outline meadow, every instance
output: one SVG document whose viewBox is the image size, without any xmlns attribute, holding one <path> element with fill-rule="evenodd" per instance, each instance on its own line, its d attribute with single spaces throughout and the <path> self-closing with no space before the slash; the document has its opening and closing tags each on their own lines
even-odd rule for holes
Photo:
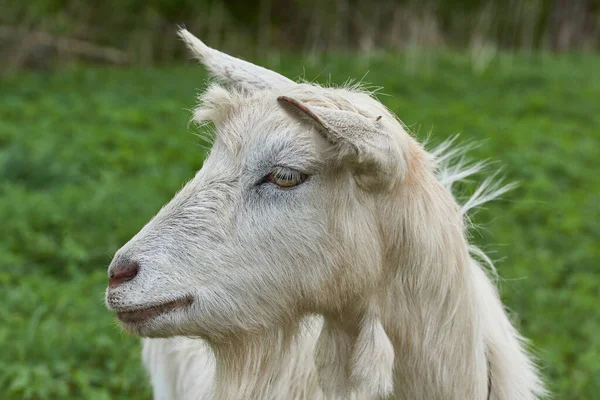
<svg viewBox="0 0 600 400">
<path fill-rule="evenodd" d="M 117 69 L 75 66 L 56 72 L 18 72 L 0 80 L 0 399 L 149 399 L 151 391 L 140 362 L 138 340 L 122 332 L 103 303 L 107 266 L 113 253 L 143 226 L 202 165 L 204 151 L 189 118 L 198 91 L 205 85 L 206 76 L 199 66 Z M 496 261 L 502 298 L 512 311 L 515 323 L 530 340 L 555 399 L 593 399 L 600 393 L 600 173 L 600 57 L 576 54 L 557 56 L 546 54 L 520 55 L 498 54 L 488 65 L 477 66 L 467 54 L 373 55 L 367 58 L 343 54 L 319 58 L 273 57 L 263 63 L 289 76 L 340 84 L 350 76 L 383 87 L 378 97 L 402 119 L 415 135 L 434 144 L 460 132 L 460 143 L 477 142 L 481 145 L 471 153 L 474 159 L 493 159 L 493 167 L 503 167 L 506 181 L 518 181 L 520 186 L 473 216 L 473 239 Z"/>
</svg>

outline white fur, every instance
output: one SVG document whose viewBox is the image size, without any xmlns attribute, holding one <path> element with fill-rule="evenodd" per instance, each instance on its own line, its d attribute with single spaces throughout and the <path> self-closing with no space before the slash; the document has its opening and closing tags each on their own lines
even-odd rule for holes
<svg viewBox="0 0 600 400">
<path fill-rule="evenodd" d="M 356 88 L 329 88 L 295 83 L 273 72 L 212 50 L 185 30 L 180 34 L 197 58 L 223 81 L 234 86 L 228 90 L 215 84 L 204 93 L 195 115 L 197 122 L 213 121 L 217 137 L 202 169 L 140 232 L 118 251 L 109 269 L 122 260 L 135 260 L 141 267 L 137 278 L 107 291 L 107 306 L 114 311 L 140 309 L 190 295 L 193 304 L 124 328 L 144 338 L 143 358 L 152 380 L 155 399 L 444 399 L 526 400 L 540 398 L 544 392 L 538 373 L 523 346 L 523 340 L 510 323 L 494 286 L 476 259 L 490 260 L 467 242 L 466 212 L 508 190 L 487 180 L 462 207 L 451 194 L 451 184 L 481 170 L 482 164 L 467 164 L 451 141 L 428 153 L 380 102 Z M 279 164 L 310 174 L 309 180 L 292 189 L 281 189 L 260 180 Z"/>
</svg>

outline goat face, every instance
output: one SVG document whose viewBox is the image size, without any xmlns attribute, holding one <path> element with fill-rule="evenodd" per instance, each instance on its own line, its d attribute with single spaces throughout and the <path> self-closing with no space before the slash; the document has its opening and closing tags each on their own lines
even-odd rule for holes
<svg viewBox="0 0 600 400">
<path fill-rule="evenodd" d="M 215 85 L 206 92 L 195 117 L 213 121 L 216 127 L 216 137 L 211 151 L 200 171 L 141 231 L 117 252 L 109 268 L 110 285 L 105 298 L 108 308 L 117 313 L 125 328 L 139 335 L 151 337 L 190 335 L 216 340 L 233 333 L 251 332 L 297 320 L 299 316 L 309 313 L 325 313 L 343 308 L 362 296 L 381 276 L 382 257 L 380 196 L 402 172 L 401 140 L 407 140 L 400 126 L 381 104 L 364 93 L 345 89 L 327 89 L 305 84 L 296 84 L 283 78 L 275 85 L 263 87 L 253 81 L 250 88 L 239 84 L 244 80 L 231 78 L 232 67 L 226 71 L 234 87 L 232 92 Z M 273 82 L 272 71 L 259 70 L 252 79 L 266 73 L 268 82 Z M 392 128 L 403 133 L 394 139 L 385 136 Z"/>
</svg>

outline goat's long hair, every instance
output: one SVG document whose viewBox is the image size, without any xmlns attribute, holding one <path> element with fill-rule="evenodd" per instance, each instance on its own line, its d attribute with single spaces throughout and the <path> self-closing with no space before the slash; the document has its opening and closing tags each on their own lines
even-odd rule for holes
<svg viewBox="0 0 600 400">
<path fill-rule="evenodd" d="M 215 399 L 215 383 L 216 365 L 215 356 L 207 344 L 197 339 L 173 338 L 163 339 L 145 340 L 143 354 L 144 362 L 151 375 L 156 399 Z M 487 203 L 498 199 L 503 195 L 517 186 L 515 182 L 506 184 L 500 178 L 500 170 L 490 175 L 477 184 L 477 176 L 484 174 L 489 167 L 489 162 L 471 162 L 468 153 L 476 147 L 474 143 L 459 145 L 457 134 L 429 150 L 440 183 L 450 192 L 457 192 L 461 183 L 467 181 L 469 187 L 475 188 L 470 195 L 464 197 L 463 191 L 455 194 L 464 218 L 471 227 L 469 217 Z M 311 317 L 304 321 L 301 335 L 295 338 L 293 347 L 287 350 L 291 363 L 282 369 L 277 365 L 269 366 L 280 374 L 276 387 L 265 393 L 264 400 L 277 400 L 289 395 L 296 399 L 332 399 L 321 391 L 314 367 L 313 353 L 322 322 L 320 317 Z M 469 248 L 474 261 L 487 266 L 487 272 L 493 280 L 497 280 L 498 276 L 492 260 L 478 247 L 471 244 Z M 529 380 L 533 393 L 541 396 L 545 394 L 542 384 L 532 368 L 520 379 Z M 500 386 L 489 392 L 488 400 L 511 400 L 510 393 L 503 390 Z M 269 344 L 276 351 L 284 351 L 289 344 L 281 343 L 276 339 Z M 520 397 L 514 399 L 534 399 L 533 394 L 517 393 Z M 367 399 L 366 395 L 349 394 L 348 399 Z M 514 339 L 526 346 L 526 341 L 514 331 Z M 286 387 L 286 383 L 297 391 L 291 393 Z M 490 370 L 502 378 L 502 371 Z M 529 360 L 520 360 L 528 365 Z M 505 382 L 506 385 L 511 386 L 511 382 Z M 495 290 L 490 286 L 489 290 Z"/>
</svg>

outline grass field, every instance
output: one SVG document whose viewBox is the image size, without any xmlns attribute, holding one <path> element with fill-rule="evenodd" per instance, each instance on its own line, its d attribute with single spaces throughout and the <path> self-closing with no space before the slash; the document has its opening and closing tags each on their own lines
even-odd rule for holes
<svg viewBox="0 0 600 400">
<path fill-rule="evenodd" d="M 187 66 L 156 69 L 110 69 L 76 68 L 57 73 L 23 73 L 0 80 L 0 388 L 1 399 L 149 399 L 150 389 L 140 364 L 138 340 L 121 333 L 103 304 L 107 267 L 113 252 L 130 238 L 202 165 L 203 153 L 187 123 L 197 90 L 204 85 L 205 75 L 200 67 Z M 409 73 L 406 56 L 377 56 L 367 60 L 344 56 L 313 60 L 290 57 L 269 65 L 290 76 L 342 83 L 349 77 L 359 78 L 369 71 L 365 80 L 383 87 L 381 98 L 421 139 L 430 134 L 434 144 L 460 131 L 460 141 L 483 141 L 474 158 L 490 158 L 505 166 L 506 179 L 520 182 L 520 187 L 473 217 L 479 228 L 472 236 L 497 262 L 503 299 L 514 312 L 516 324 L 532 341 L 555 399 L 593 399 L 600 393 L 600 168 L 600 57 L 572 55 L 555 58 L 544 54 L 526 57 L 501 55 L 483 72 L 475 73 L 468 55 L 428 55 Z"/>
</svg>

